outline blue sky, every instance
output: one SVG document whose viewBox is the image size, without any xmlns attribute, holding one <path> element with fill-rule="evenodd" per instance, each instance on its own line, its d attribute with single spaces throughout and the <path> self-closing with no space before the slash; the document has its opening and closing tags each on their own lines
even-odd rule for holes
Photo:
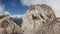
<svg viewBox="0 0 60 34">
<path fill-rule="evenodd" d="M 21 1 L 19 0 L 1 0 L 0 3 L 4 5 L 5 7 L 4 11 L 5 9 L 7 11 L 12 15 L 18 14 L 22 14 L 26 13 L 26 11 L 28 8 L 28 6 L 23 6 Z"/>
</svg>

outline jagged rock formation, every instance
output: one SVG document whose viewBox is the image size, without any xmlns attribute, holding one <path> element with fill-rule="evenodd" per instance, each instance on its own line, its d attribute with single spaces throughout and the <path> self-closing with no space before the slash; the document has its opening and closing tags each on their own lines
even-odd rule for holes
<svg viewBox="0 0 60 34">
<path fill-rule="evenodd" d="M 6 16 L 0 16 L 1 17 L 0 22 L 0 34 L 21 34 L 22 30 L 21 30 L 20 26 L 19 26 L 13 21 L 11 17 L 7 15 L 8 16 L 4 15 Z"/>
<path fill-rule="evenodd" d="M 60 25 L 59 27 L 60 23 L 60 18 L 56 18 L 56 17 L 53 10 L 51 10 L 53 9 L 48 6 L 44 4 L 39 5 L 39 4 L 35 5 L 31 5 L 27 11 L 26 15 L 25 13 L 24 15 L 22 21 L 23 19 L 21 29 L 23 30 L 23 34 L 60 34 Z"/>
</svg>

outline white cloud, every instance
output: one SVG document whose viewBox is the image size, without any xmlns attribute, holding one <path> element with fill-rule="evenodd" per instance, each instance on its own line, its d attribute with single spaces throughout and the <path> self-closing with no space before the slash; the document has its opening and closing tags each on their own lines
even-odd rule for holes
<svg viewBox="0 0 60 34">
<path fill-rule="evenodd" d="M 10 15 L 10 17 L 17 18 L 22 18 L 23 14 L 21 16 L 20 14 L 16 15 L 11 15 L 9 12 L 4 10 L 5 7 L 3 7 L 5 6 L 0 4 L 0 16 L 3 15 Z"/>
<path fill-rule="evenodd" d="M 3 10 L 4 12 L 4 5 L 1 5 L 0 3 L 0 15 L 3 15 L 4 14 Z"/>
<path fill-rule="evenodd" d="M 9 15 L 11 14 L 7 11 L 5 11 L 4 13 L 5 15 Z"/>
<path fill-rule="evenodd" d="M 16 18 L 22 18 L 23 17 L 23 13 L 22 15 L 18 14 L 19 15 L 10 15 L 11 17 Z"/>
<path fill-rule="evenodd" d="M 10 13 L 9 12 L 4 10 L 5 6 L 1 4 L 0 5 L 0 15 L 9 15 Z"/>
<path fill-rule="evenodd" d="M 5 6 L 0 5 L 0 12 L 1 12 L 5 9 L 3 7 Z"/>
<path fill-rule="evenodd" d="M 46 4 L 50 6 L 50 8 L 51 6 L 54 11 L 57 17 L 60 17 L 59 13 L 60 15 L 60 0 L 21 0 L 23 5 L 25 5 L 29 6 L 33 4 Z"/>
<path fill-rule="evenodd" d="M 48 3 L 46 2 L 50 0 L 21 0 L 23 5 L 26 5 L 37 4 Z"/>
</svg>

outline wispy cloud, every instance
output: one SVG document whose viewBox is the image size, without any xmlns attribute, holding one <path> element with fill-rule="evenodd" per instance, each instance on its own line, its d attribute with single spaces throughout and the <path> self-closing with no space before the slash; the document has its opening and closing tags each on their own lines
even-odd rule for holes
<svg viewBox="0 0 60 34">
<path fill-rule="evenodd" d="M 7 11 L 5 11 L 4 13 L 5 15 L 9 15 L 11 14 Z"/>
<path fill-rule="evenodd" d="M 18 14 L 16 15 L 10 15 L 11 17 L 16 18 L 22 18 L 23 17 L 23 13 L 22 15 Z"/>
<path fill-rule="evenodd" d="M 3 15 L 4 14 L 3 10 L 4 12 L 4 5 L 1 5 L 0 3 L 0 15 Z"/>
<path fill-rule="evenodd" d="M 16 6 L 16 4 L 12 2 L 11 4 L 14 6 Z"/>
<path fill-rule="evenodd" d="M 21 0 L 23 5 L 25 5 L 29 6 L 33 4 L 46 4 L 50 6 L 50 8 L 51 6 L 54 11 L 57 17 L 60 17 L 59 13 L 60 15 L 60 0 Z"/>
<path fill-rule="evenodd" d="M 5 5 L 0 4 L 0 15 L 9 15 L 10 13 L 9 12 L 4 10 L 5 9 Z"/>
<path fill-rule="evenodd" d="M 2 12 L 4 8 L 2 7 L 4 6 L 0 5 L 0 12 Z"/>
<path fill-rule="evenodd" d="M 21 0 L 23 5 L 28 5 L 28 6 L 32 4 L 39 4 L 46 3 L 48 3 L 46 2 L 50 0 Z"/>
<path fill-rule="evenodd" d="M 10 17 L 17 18 L 22 18 L 23 14 L 21 15 L 19 14 L 15 15 L 11 15 L 10 12 L 4 10 L 5 8 L 5 6 L 0 4 L 0 16 L 3 15 L 10 15 Z"/>
</svg>

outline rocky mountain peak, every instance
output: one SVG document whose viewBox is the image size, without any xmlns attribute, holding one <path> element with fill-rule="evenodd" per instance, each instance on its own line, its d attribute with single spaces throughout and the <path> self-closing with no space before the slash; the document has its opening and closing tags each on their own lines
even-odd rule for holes
<svg viewBox="0 0 60 34">
<path fill-rule="evenodd" d="M 58 31 L 57 29 L 58 29 L 57 27 L 59 27 L 59 25 L 57 25 L 58 22 L 57 21 L 60 20 L 56 18 L 54 11 L 52 10 L 52 8 L 47 5 L 44 4 L 41 4 L 39 5 L 38 3 L 37 5 L 31 5 L 27 11 L 26 14 L 24 14 L 23 18 L 22 18 L 22 24 L 21 24 L 22 26 L 21 26 L 21 29 L 24 31 L 23 34 L 55 34 L 59 32 L 56 32 L 56 31 Z M 57 28 L 56 30 L 54 29 Z M 56 27 L 55 27 L 56 24 Z M 60 24 L 60 23 L 59 23 Z M 55 31 L 55 32 L 54 32 Z"/>
<path fill-rule="evenodd" d="M 8 15 L 0 15 L 0 19 L 4 18 L 5 17 L 10 16 Z"/>
<path fill-rule="evenodd" d="M 35 16 L 39 16 L 44 19 L 47 19 L 45 18 L 50 19 L 55 19 L 56 17 L 53 10 L 52 9 L 52 8 L 47 5 L 43 4 L 39 5 L 40 4 L 35 5 L 30 5 L 29 9 L 27 10 L 28 16 L 30 13 Z"/>
<path fill-rule="evenodd" d="M 14 22 L 10 16 L 8 16 L 4 15 L 6 16 L 0 16 L 4 18 L 0 19 L 0 34 L 21 34 L 21 30 L 22 31 L 20 27 L 21 26 L 19 26 Z M 1 31 L 1 29 L 2 29 L 2 30 Z"/>
<path fill-rule="evenodd" d="M 45 9 L 49 8 L 52 9 L 47 5 L 43 4 L 39 5 L 41 4 L 37 4 L 35 5 L 31 5 L 29 6 L 29 10 L 40 10 L 40 8 L 44 8 Z"/>
</svg>

